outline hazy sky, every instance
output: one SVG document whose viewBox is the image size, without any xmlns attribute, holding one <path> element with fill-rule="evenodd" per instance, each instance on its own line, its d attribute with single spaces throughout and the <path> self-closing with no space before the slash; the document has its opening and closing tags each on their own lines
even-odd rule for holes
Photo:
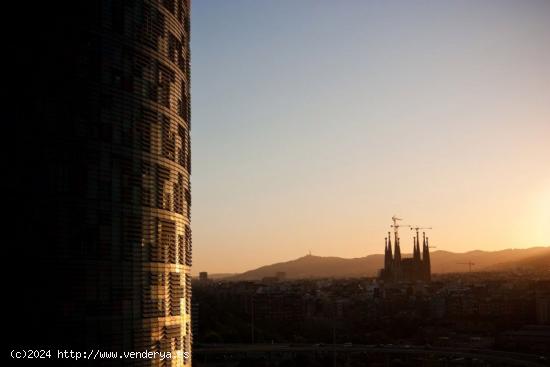
<svg viewBox="0 0 550 367">
<path fill-rule="evenodd" d="M 473 249 L 488 250 L 550 245 L 550 1 L 417 1 L 195 0 L 192 5 L 192 171 L 194 264 L 193 271 L 236 272 L 305 255 L 310 249 L 314 255 L 356 257 L 383 252 L 384 239 L 394 213 L 402 216 L 408 224 L 435 227 L 429 234 L 431 243 L 439 249 L 461 252 Z M 412 250 L 412 235 L 409 230 L 401 232 L 405 253 Z"/>
</svg>

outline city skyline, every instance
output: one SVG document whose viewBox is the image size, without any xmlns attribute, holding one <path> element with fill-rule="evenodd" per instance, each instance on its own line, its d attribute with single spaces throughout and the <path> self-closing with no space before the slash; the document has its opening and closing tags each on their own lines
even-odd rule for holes
<svg viewBox="0 0 550 367">
<path fill-rule="evenodd" d="M 302 256 L 309 251 L 322 256 L 359 257 L 379 252 L 392 214 L 402 215 L 408 225 L 433 227 L 429 242 L 440 249 L 460 252 L 550 245 L 550 173 L 543 168 L 550 165 L 550 54 L 550 3 L 541 1 L 435 2 L 348 2 L 340 7 L 329 1 L 271 2 L 235 1 L 227 4 L 201 0 L 192 6 L 194 25 L 191 46 L 193 55 L 194 187 L 193 239 L 195 244 L 193 272 L 238 272 Z M 404 248 L 412 248 L 412 234 L 403 235 Z"/>
</svg>

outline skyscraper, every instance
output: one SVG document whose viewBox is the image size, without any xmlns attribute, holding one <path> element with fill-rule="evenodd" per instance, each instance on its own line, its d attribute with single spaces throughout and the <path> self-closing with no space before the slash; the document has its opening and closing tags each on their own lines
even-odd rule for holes
<svg viewBox="0 0 550 367">
<path fill-rule="evenodd" d="M 12 344 L 30 348 L 36 345 L 121 351 L 171 351 L 173 357 L 162 365 L 190 365 L 191 331 L 191 213 L 190 174 L 191 170 L 190 131 L 190 0 L 95 0 L 71 2 L 46 2 L 5 12 L 21 18 L 21 22 L 9 45 L 10 59 L 15 62 L 7 69 L 9 110 L 6 136 L 15 141 L 6 171 L 8 232 L 4 231 L 7 250 L 11 309 L 8 334 Z M 160 365 L 159 359 L 117 361 L 122 365 Z"/>
</svg>

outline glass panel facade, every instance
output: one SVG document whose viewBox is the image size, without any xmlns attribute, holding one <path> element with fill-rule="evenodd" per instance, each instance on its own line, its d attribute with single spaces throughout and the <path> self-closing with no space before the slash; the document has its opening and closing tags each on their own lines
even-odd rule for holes
<svg viewBox="0 0 550 367">
<path fill-rule="evenodd" d="M 26 26 L 33 37 L 16 36 L 13 48 L 14 68 L 8 72 L 11 98 L 10 137 L 18 141 L 6 172 L 10 182 L 6 210 L 11 213 L 8 225 L 11 229 L 5 238 L 10 247 L 7 254 L 15 263 L 9 266 L 11 278 L 7 294 L 11 294 L 14 318 L 9 324 L 13 337 L 11 344 L 29 347 L 41 345 L 53 348 L 83 348 L 119 351 L 172 351 L 172 360 L 140 359 L 97 363 L 125 365 L 189 365 L 192 339 L 190 332 L 191 201 L 190 180 L 191 163 L 190 134 L 190 4 L 188 0 L 95 0 L 78 2 L 46 2 L 33 8 Z"/>
</svg>

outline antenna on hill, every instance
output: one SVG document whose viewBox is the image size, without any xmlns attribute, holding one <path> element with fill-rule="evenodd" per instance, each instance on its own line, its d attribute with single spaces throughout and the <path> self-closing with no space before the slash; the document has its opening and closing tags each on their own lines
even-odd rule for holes
<svg viewBox="0 0 550 367">
<path fill-rule="evenodd" d="M 310 249 L 308 255 L 311 256 L 312 256 L 311 250 Z"/>
</svg>

